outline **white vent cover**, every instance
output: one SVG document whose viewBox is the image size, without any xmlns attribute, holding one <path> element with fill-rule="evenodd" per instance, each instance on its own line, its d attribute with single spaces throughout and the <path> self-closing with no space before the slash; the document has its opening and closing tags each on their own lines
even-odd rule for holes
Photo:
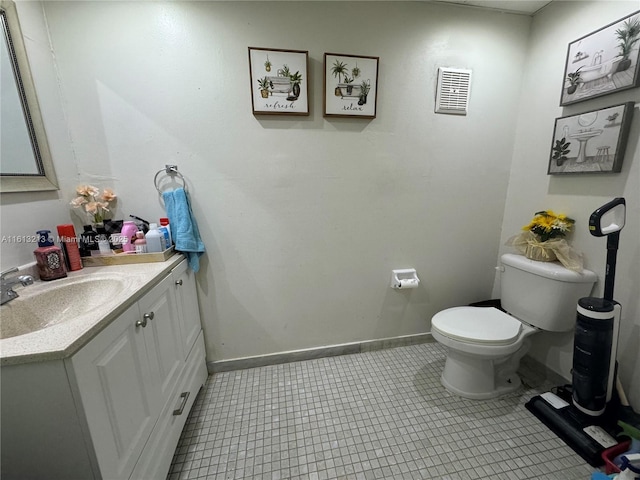
<svg viewBox="0 0 640 480">
<path fill-rule="evenodd" d="M 467 114 L 469 100 L 471 76 L 472 72 L 471 70 L 440 67 L 438 70 L 438 76 L 435 111 L 437 113 L 465 115 Z"/>
</svg>

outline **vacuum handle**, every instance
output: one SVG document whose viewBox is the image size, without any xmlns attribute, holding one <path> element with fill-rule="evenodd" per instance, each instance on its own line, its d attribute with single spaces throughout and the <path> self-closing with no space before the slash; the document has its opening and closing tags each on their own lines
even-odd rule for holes
<svg viewBox="0 0 640 480">
<path fill-rule="evenodd" d="M 621 231 L 625 224 L 626 210 L 626 202 L 624 198 L 618 197 L 595 210 L 591 215 L 589 219 L 589 230 L 592 235 L 599 237 L 608 235 Z M 610 216 L 613 215 L 613 218 L 610 223 L 604 226 L 602 225 L 604 216 Z"/>
</svg>

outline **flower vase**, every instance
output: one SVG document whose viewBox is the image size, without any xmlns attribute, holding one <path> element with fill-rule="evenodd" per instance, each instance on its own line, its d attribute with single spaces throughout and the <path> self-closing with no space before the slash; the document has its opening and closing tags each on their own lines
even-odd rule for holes
<svg viewBox="0 0 640 480">
<path fill-rule="evenodd" d="M 98 234 L 104 234 L 106 233 L 105 226 L 103 222 L 99 222 L 93 221 L 91 224 L 92 230 Z"/>
<path fill-rule="evenodd" d="M 527 243 L 525 253 L 526 258 L 537 261 L 546 262 L 551 262 L 557 260 L 557 257 L 554 251 L 542 242 L 540 243 Z"/>
</svg>

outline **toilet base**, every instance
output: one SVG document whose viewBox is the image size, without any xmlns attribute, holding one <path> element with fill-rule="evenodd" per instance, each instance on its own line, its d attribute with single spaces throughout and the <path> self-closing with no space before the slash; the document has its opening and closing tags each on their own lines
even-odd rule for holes
<svg viewBox="0 0 640 480">
<path fill-rule="evenodd" d="M 498 359 L 489 359 L 449 349 L 449 351 L 441 378 L 442 385 L 449 391 L 454 394 L 468 399 L 479 400 L 495 398 L 515 391 L 523 384 L 516 372 L 521 356 L 516 355 Z"/>
</svg>

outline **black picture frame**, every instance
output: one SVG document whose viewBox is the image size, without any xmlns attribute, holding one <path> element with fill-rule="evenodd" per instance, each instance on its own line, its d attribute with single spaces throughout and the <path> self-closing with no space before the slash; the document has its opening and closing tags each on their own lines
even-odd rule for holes
<svg viewBox="0 0 640 480">
<path fill-rule="evenodd" d="M 547 174 L 552 175 L 560 174 L 605 173 L 619 173 L 621 170 L 632 120 L 634 106 L 634 102 L 627 102 L 621 104 L 577 114 L 556 118 L 555 123 Z"/>
<path fill-rule="evenodd" d="M 630 14 L 568 44 L 560 103 L 561 107 L 631 88 L 639 87 L 640 83 L 640 10 Z"/>
</svg>

